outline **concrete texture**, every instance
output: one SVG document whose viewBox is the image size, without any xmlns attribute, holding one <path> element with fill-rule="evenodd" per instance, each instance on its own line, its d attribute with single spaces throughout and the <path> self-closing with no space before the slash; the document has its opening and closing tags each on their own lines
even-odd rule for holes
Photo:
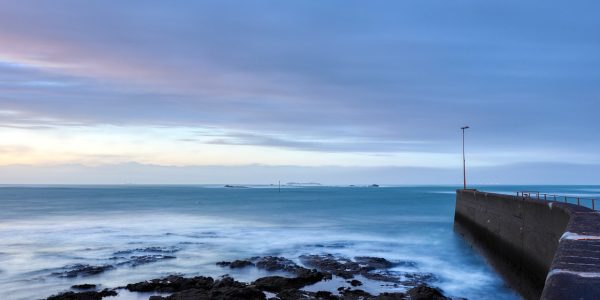
<svg viewBox="0 0 600 300">
<path fill-rule="evenodd" d="M 458 190 L 455 214 L 455 228 L 461 234 L 486 256 L 492 264 L 525 299 L 600 299 L 600 214 L 584 207 L 564 203 L 544 201 L 501 194 L 487 193 L 474 190 Z"/>
</svg>

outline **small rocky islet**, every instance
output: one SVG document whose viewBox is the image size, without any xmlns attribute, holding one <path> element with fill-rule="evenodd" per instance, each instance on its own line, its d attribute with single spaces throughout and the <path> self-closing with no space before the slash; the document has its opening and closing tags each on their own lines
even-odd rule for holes
<svg viewBox="0 0 600 300">
<path fill-rule="evenodd" d="M 213 299 L 217 300 L 234 299 L 264 300 L 271 299 L 289 300 L 304 299 L 343 299 L 352 300 L 365 299 L 392 300 L 396 299 L 417 300 L 452 300 L 444 295 L 441 290 L 427 285 L 436 279 L 433 274 L 416 272 L 398 272 L 389 270 L 395 266 L 416 267 L 415 262 L 392 262 L 383 258 L 362 256 L 350 258 L 328 254 L 319 255 L 303 255 L 298 258 L 302 266 L 287 258 L 274 256 L 253 257 L 249 259 L 217 262 L 218 266 L 231 269 L 248 268 L 255 268 L 270 272 L 287 273 L 291 276 L 274 275 L 259 278 L 249 283 L 240 282 L 227 275 L 217 278 L 201 276 L 187 277 L 176 275 L 130 284 L 112 289 L 99 290 L 97 285 L 87 284 L 72 286 L 72 291 L 48 297 L 47 300 L 100 300 L 105 297 L 116 296 L 121 289 L 133 292 L 150 292 L 162 295 L 149 296 L 149 300 L 196 300 Z M 403 286 L 410 288 L 405 292 L 389 292 L 373 295 L 361 289 L 362 283 L 357 276 L 395 287 Z M 324 281 L 330 280 L 335 277 L 342 278 L 348 285 L 340 286 L 335 293 L 331 291 L 307 291 L 302 288 Z M 96 274 L 112 268 L 92 269 L 82 266 L 84 275 Z"/>
</svg>

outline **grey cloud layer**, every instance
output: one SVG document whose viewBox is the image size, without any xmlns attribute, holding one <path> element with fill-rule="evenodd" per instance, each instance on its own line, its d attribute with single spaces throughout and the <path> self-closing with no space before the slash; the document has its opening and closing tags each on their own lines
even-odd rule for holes
<svg viewBox="0 0 600 300">
<path fill-rule="evenodd" d="M 433 152 L 436 150 L 431 148 L 432 144 L 418 141 L 380 141 L 372 139 L 338 139 L 328 140 L 309 138 L 303 138 L 289 139 L 276 136 L 241 133 L 227 133 L 215 139 L 208 140 L 206 143 L 210 144 L 231 145 L 253 145 L 273 147 L 310 151 L 337 152 L 360 152 L 364 153 L 375 152 L 405 152 L 426 151 Z"/>
<path fill-rule="evenodd" d="M 96 124 L 183 126 L 216 126 L 247 135 L 212 141 L 225 144 L 249 144 L 322 151 L 450 151 L 458 127 L 468 122 L 481 148 L 509 147 L 556 147 L 554 140 L 560 140 L 562 151 L 581 151 L 577 144 L 600 145 L 597 138 L 600 82 L 600 19 L 595 17 L 600 5 L 593 1 L 581 1 L 567 5 L 543 2 L 501 1 L 421 1 L 415 2 L 359 1 L 203 1 L 197 4 L 186 1 L 137 1 L 121 2 L 99 1 L 4 1 L 0 6 L 0 108 L 36 116 L 36 121 L 1 117 L 3 126 L 42 126 L 60 119 L 63 125 Z M 341 138 L 357 142 L 330 144 L 294 139 L 298 136 L 314 136 L 316 140 Z M 405 144 L 415 140 L 428 142 L 433 148 Z M 2 64 L 17 57 L 31 65 Z M 364 140 L 369 146 L 356 146 Z"/>
</svg>

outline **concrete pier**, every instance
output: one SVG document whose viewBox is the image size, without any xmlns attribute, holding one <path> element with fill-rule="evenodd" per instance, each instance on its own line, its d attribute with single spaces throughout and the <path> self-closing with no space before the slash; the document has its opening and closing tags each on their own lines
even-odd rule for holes
<svg viewBox="0 0 600 300">
<path fill-rule="evenodd" d="M 455 230 L 482 253 L 507 281 L 516 290 L 526 299 L 566 300 L 571 299 L 585 300 L 600 299 L 600 214 L 588 208 L 571 204 L 539 200 L 500 194 L 482 192 L 474 190 L 458 190 L 457 195 L 455 215 Z"/>
</svg>

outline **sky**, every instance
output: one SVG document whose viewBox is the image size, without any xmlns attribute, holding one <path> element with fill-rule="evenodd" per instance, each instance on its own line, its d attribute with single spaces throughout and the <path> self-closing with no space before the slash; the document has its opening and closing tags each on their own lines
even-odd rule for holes
<svg viewBox="0 0 600 300">
<path fill-rule="evenodd" d="M 0 13 L 0 183 L 272 183 L 278 181 L 317 181 L 325 183 L 458 184 L 462 181 L 461 126 L 468 125 L 466 144 L 470 181 L 477 183 L 597 183 L 600 178 L 599 134 L 600 88 L 600 4 L 596 1 L 317 1 L 155 1 L 1 0 Z"/>
</svg>

